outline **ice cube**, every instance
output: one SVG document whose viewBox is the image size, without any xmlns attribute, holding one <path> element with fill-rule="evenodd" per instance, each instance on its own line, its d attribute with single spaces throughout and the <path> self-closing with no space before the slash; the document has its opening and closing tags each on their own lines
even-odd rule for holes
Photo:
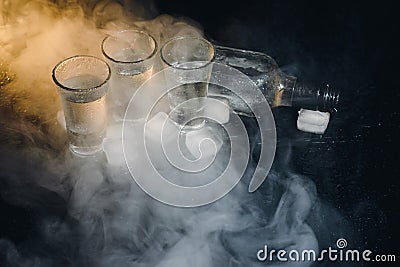
<svg viewBox="0 0 400 267">
<path fill-rule="evenodd" d="M 163 143 L 164 145 L 164 149 L 169 148 L 170 144 L 177 145 L 179 142 L 179 138 L 183 136 L 185 137 L 185 147 L 192 156 L 197 159 L 201 157 L 204 159 L 211 156 L 215 156 L 217 152 L 221 149 L 223 142 L 223 138 L 217 125 L 211 126 L 211 123 L 198 129 L 194 129 L 182 131 L 178 124 L 171 120 L 167 114 L 163 112 L 159 112 L 150 120 L 148 122 L 146 126 L 146 137 L 154 143 L 158 144 Z"/>
<path fill-rule="evenodd" d="M 213 129 L 215 127 L 205 126 L 199 129 L 188 131 L 186 135 L 185 143 L 188 150 L 196 159 L 201 158 L 207 158 L 211 156 L 215 156 L 221 148 L 223 143 L 222 135 L 219 135 L 217 129 Z"/>
<path fill-rule="evenodd" d="M 302 131 L 307 132 L 318 134 L 323 134 L 325 131 L 328 125 L 330 118 L 330 113 L 328 112 L 315 111 L 313 110 L 302 109 L 299 111 L 299 115 L 297 121 L 297 128 Z"/>
<path fill-rule="evenodd" d="M 161 141 L 164 143 L 168 143 L 173 140 L 177 138 L 180 131 L 179 125 L 172 121 L 166 113 L 162 112 L 159 112 L 151 118 L 146 124 L 146 137 L 150 138 L 151 141 L 157 143 L 161 143 Z"/>
<path fill-rule="evenodd" d="M 226 97 L 214 96 L 208 96 L 205 107 L 205 115 L 204 113 L 205 118 L 210 118 L 216 121 L 220 124 L 224 124 L 228 122 L 230 118 L 230 114 L 229 101 Z"/>
</svg>

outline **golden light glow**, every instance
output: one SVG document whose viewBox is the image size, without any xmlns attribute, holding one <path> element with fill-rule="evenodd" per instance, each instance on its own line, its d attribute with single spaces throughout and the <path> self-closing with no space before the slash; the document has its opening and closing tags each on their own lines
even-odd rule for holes
<svg viewBox="0 0 400 267">
<path fill-rule="evenodd" d="M 33 143 L 57 149 L 62 148 L 66 142 L 66 133 L 57 120 L 57 113 L 61 110 L 61 106 L 56 87 L 51 78 L 51 70 L 59 62 L 68 57 L 80 54 L 93 55 L 101 58 L 101 40 L 112 31 L 127 29 L 138 29 L 147 31 L 155 37 L 157 42 L 161 43 L 168 38 L 181 33 L 201 34 L 200 30 L 183 21 L 164 14 L 152 20 L 138 20 L 142 15 L 126 11 L 118 1 L 73 1 L 27 0 L 5 0 L 0 2 L 0 137 L 1 141 L 13 143 L 16 139 L 23 144 Z"/>
</svg>

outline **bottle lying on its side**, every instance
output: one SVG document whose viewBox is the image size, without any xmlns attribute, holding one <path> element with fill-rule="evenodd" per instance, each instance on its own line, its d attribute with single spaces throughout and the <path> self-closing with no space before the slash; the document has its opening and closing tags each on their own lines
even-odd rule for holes
<svg viewBox="0 0 400 267">
<path fill-rule="evenodd" d="M 264 53 L 215 45 L 214 47 L 215 55 L 214 61 L 223 64 L 230 66 L 244 73 L 254 82 L 264 95 L 271 107 L 284 106 L 292 106 L 307 109 L 323 111 L 336 111 L 339 101 L 339 92 L 334 90 L 328 85 L 322 87 L 318 87 L 299 83 L 295 77 L 285 74 L 279 67 L 275 60 Z M 253 116 L 249 107 L 235 94 L 227 90 L 223 90 L 219 87 L 209 86 L 209 95 L 213 95 L 222 96 L 230 100 L 230 105 L 237 114 L 247 116 Z"/>
</svg>

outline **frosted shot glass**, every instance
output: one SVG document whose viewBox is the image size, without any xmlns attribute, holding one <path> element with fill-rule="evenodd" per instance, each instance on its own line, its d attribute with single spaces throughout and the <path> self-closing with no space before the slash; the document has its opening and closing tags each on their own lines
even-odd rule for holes
<svg viewBox="0 0 400 267">
<path fill-rule="evenodd" d="M 203 126 L 205 122 L 204 116 L 205 100 L 208 89 L 208 83 L 211 73 L 212 65 L 210 64 L 214 57 L 214 49 L 212 44 L 205 39 L 197 37 L 189 36 L 187 37 L 179 37 L 171 39 L 164 44 L 161 49 L 160 55 L 165 67 L 173 69 L 170 71 L 165 71 L 165 78 L 167 86 L 173 86 L 168 93 L 170 109 L 169 117 L 184 129 L 195 129 Z M 181 85 L 174 87 L 178 83 Z"/>
<path fill-rule="evenodd" d="M 111 74 L 109 98 L 111 112 L 115 121 L 122 120 L 130 100 L 135 91 L 152 75 L 155 56 L 158 50 L 156 40 L 149 34 L 143 31 L 133 30 L 125 30 L 113 33 L 104 38 L 101 46 L 103 55 L 111 68 Z"/>
<path fill-rule="evenodd" d="M 92 56 L 82 55 L 78 55 L 66 59 L 57 64 L 53 69 L 52 74 L 53 81 L 58 87 L 58 93 L 61 100 L 65 118 L 70 150 L 74 153 L 80 155 L 91 155 L 102 150 L 103 141 L 106 131 L 107 122 L 106 97 L 109 85 L 109 80 L 111 76 L 111 71 L 109 65 L 101 59 Z"/>
</svg>

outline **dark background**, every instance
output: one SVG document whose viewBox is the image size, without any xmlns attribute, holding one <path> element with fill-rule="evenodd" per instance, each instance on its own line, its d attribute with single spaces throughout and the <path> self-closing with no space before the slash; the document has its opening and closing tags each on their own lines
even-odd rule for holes
<svg viewBox="0 0 400 267">
<path fill-rule="evenodd" d="M 398 254 L 399 181 L 399 102 L 398 45 L 398 16 L 395 1 L 323 1 L 319 0 L 287 1 L 252 1 L 215 1 L 208 0 L 196 1 L 172 0 L 166 1 L 156 0 L 155 5 L 158 12 L 187 17 L 196 21 L 202 25 L 206 36 L 215 43 L 264 52 L 272 56 L 285 71 L 296 76 L 301 80 L 318 83 L 326 82 L 341 90 L 341 106 L 332 117 L 327 132 L 322 136 L 296 131 L 297 110 L 293 108 L 274 108 L 278 134 L 278 150 L 273 169 L 289 168 L 295 172 L 309 176 L 317 186 L 318 196 L 322 203 L 341 214 L 343 221 L 330 221 L 328 216 L 320 222 L 310 221 L 317 233 L 325 231 L 332 235 L 332 240 L 339 238 L 335 234 L 344 224 L 351 236 L 347 237 L 354 247 L 374 249 L 376 253 Z M 18 244 L 35 236 L 35 226 L 43 215 L 42 210 L 51 213 L 65 213 L 65 205 L 43 191 L 42 209 L 23 208 L 23 204 L 16 206 L 0 200 L 0 238 L 7 238 Z M 285 161 L 290 150 L 289 162 Z M 52 200 L 46 204 L 46 199 Z M 354 241 L 349 239 L 354 236 Z"/>
<path fill-rule="evenodd" d="M 399 121 L 398 42 L 398 17 L 395 1 L 320 1 L 316 0 L 294 1 L 249 0 L 245 1 L 192 1 L 155 1 L 160 13 L 189 17 L 202 25 L 206 36 L 215 43 L 264 52 L 272 56 L 285 71 L 304 81 L 319 83 L 327 83 L 341 91 L 341 106 L 332 117 L 327 131 L 321 136 L 296 131 L 297 110 L 293 108 L 275 108 L 274 112 L 278 134 L 278 150 L 273 169 L 290 168 L 297 173 L 307 175 L 316 183 L 319 199 L 341 214 L 346 222 L 322 221 L 333 237 L 340 227 L 347 227 L 354 236 L 353 245 L 362 248 L 371 247 L 382 253 L 397 253 L 399 201 Z M 288 151 L 292 151 L 289 162 L 285 162 Z"/>
</svg>

